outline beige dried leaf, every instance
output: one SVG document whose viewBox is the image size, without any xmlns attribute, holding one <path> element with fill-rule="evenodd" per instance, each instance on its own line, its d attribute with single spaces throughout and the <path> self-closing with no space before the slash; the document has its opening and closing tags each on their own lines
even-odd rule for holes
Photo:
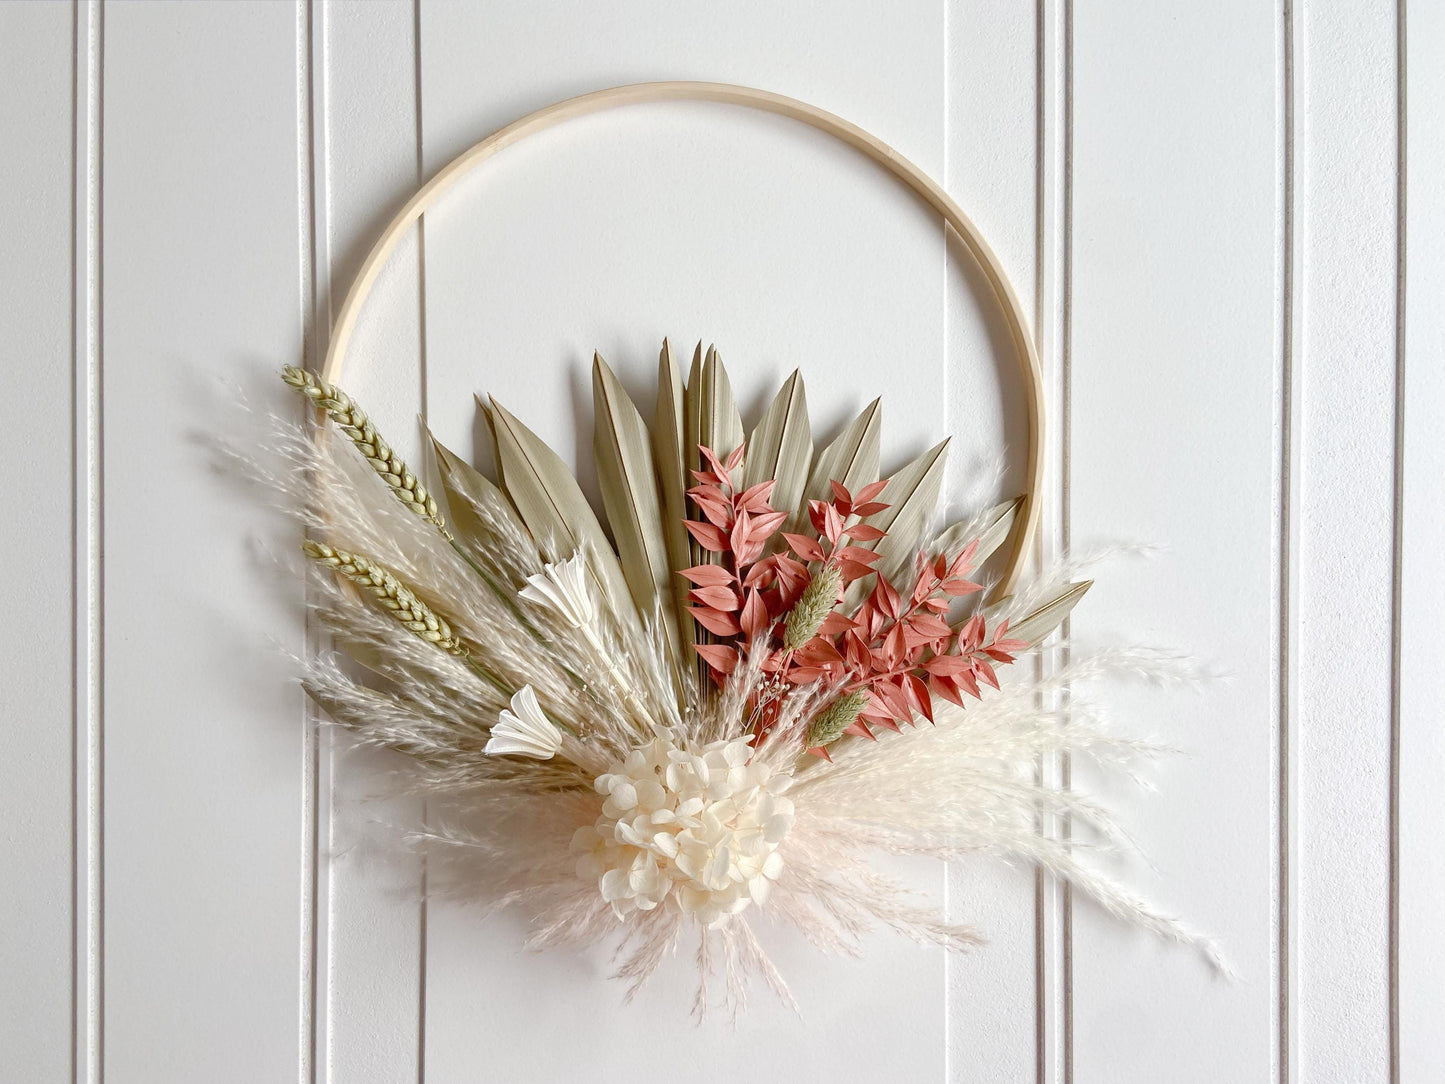
<svg viewBox="0 0 1445 1084">
<path fill-rule="evenodd" d="M 773 508 L 792 512 L 799 506 L 807 480 L 813 451 L 813 445 L 804 384 L 799 371 L 795 370 L 779 391 L 749 438 L 743 487 L 750 487 L 770 479 L 777 480 L 770 502 Z"/>
<path fill-rule="evenodd" d="M 686 433 L 685 462 L 690 471 L 702 468 L 699 445 L 706 446 L 724 460 L 744 441 L 744 432 L 730 383 L 715 346 L 709 346 L 705 356 L 699 341 L 690 367 L 685 396 L 685 423 Z M 691 565 L 720 564 L 721 555 L 707 551 L 693 539 L 691 540 Z M 694 642 L 711 643 L 714 638 L 706 630 L 694 629 Z M 696 480 L 688 473 L 685 485 L 692 486 Z"/>
<path fill-rule="evenodd" d="M 600 354 L 595 354 L 593 370 L 594 408 L 594 451 L 603 504 L 629 590 L 639 613 L 649 616 L 660 612 L 677 662 L 683 655 L 675 632 L 677 625 L 669 557 L 648 429 L 640 413 Z"/>
<path fill-rule="evenodd" d="M 494 548 L 530 544 L 535 547 L 535 541 L 509 499 L 499 487 L 444 446 L 428 431 L 434 451 L 437 469 L 459 540 L 458 552 L 528 633 L 542 643 L 543 635 L 516 604 L 515 589 L 489 569 L 484 555 Z M 477 512 L 478 507 L 494 518 L 489 526 Z"/>
<path fill-rule="evenodd" d="M 479 547 L 486 546 L 494 533 L 484 525 L 473 509 L 478 506 L 489 509 L 500 518 L 506 518 L 520 535 L 524 537 L 529 533 L 506 496 L 498 486 L 438 441 L 434 434 L 428 433 L 435 456 L 437 470 L 447 502 L 450 521 L 457 535 Z"/>
<path fill-rule="evenodd" d="M 954 524 L 937 536 L 928 548 L 930 556 L 944 555 L 951 561 L 971 542 L 977 537 L 978 545 L 974 558 L 974 568 L 981 566 L 1008 537 L 1025 498 L 1021 496 L 996 505 L 980 515 Z"/>
<path fill-rule="evenodd" d="M 804 491 L 804 501 L 800 504 L 789 530 L 811 532 L 805 501 L 810 500 L 825 500 L 831 497 L 830 481 L 836 480 L 853 492 L 878 478 L 881 418 L 881 399 L 875 399 L 816 457 Z"/>
<path fill-rule="evenodd" d="M 1006 638 L 1022 640 L 1032 645 L 1039 644 L 1060 625 L 1077 603 L 1092 585 L 1094 581 L 1090 580 L 1072 584 L 1061 594 L 1049 602 L 1039 607 L 1016 622 L 1010 624 L 1006 633 Z"/>
<path fill-rule="evenodd" d="M 699 444 L 706 446 L 724 460 L 744 441 L 744 432 L 729 379 L 715 346 L 710 345 L 704 357 L 699 342 L 689 375 L 687 389 L 687 431 L 689 442 L 687 450 L 689 466 L 694 469 L 701 467 L 697 448 Z"/>
<path fill-rule="evenodd" d="M 876 567 L 893 583 L 912 565 L 923 542 L 923 532 L 937 511 L 946 464 L 949 441 L 945 439 L 891 476 L 878 499 L 890 507 L 865 521 L 886 531 L 886 536 L 872 545 L 882 558 Z"/>
<path fill-rule="evenodd" d="M 700 342 L 696 349 L 689 374 L 685 396 L 687 445 L 684 450 L 689 470 L 701 469 L 699 445 L 706 446 L 724 460 L 744 441 L 744 432 L 728 377 L 715 347 L 710 346 L 704 356 Z M 717 563 L 719 557 L 694 544 L 693 563 Z M 689 488 L 694 482 L 689 474 L 685 481 Z"/>
<path fill-rule="evenodd" d="M 683 380 L 669 341 L 665 339 L 659 357 L 658 393 L 651 437 L 654 462 L 658 482 L 670 570 L 669 585 L 674 595 L 674 609 L 683 659 L 689 659 L 694 638 L 694 621 L 685 609 L 689 584 L 676 573 L 692 564 L 691 539 L 683 524 L 687 516 L 685 491 L 688 487 L 684 444 L 686 431 Z"/>
<path fill-rule="evenodd" d="M 516 510 L 548 560 L 560 561 L 585 552 L 587 566 L 601 596 L 624 622 L 636 614 L 621 565 L 596 516 L 572 474 L 558 455 L 495 400 L 490 404 L 497 449 L 497 461 L 502 483 Z"/>
<path fill-rule="evenodd" d="M 506 490 L 502 464 L 497 439 L 497 428 L 491 405 L 484 401 L 480 395 L 474 395 L 474 399 L 481 415 L 488 438 L 492 454 L 493 467 L 497 476 L 497 481 L 504 495 Z"/>
</svg>

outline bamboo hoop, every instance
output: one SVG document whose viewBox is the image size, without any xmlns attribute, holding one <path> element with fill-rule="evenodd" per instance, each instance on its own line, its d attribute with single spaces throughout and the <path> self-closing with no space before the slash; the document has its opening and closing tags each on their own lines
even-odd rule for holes
<svg viewBox="0 0 1445 1084">
<path fill-rule="evenodd" d="M 1012 546 L 997 595 L 1011 592 L 1029 553 L 1038 526 L 1044 457 L 1043 380 L 1037 351 L 1018 297 L 1000 261 L 971 220 L 935 181 L 883 141 L 836 115 L 795 99 L 755 88 L 712 82 L 669 81 L 626 85 L 592 92 L 549 105 L 505 126 L 454 158 L 413 195 L 375 241 L 342 303 L 331 334 L 321 377 L 330 382 L 339 381 L 359 311 L 386 261 L 412 223 L 467 174 L 498 153 L 531 135 L 575 118 L 631 104 L 683 101 L 715 102 L 751 108 L 790 118 L 838 139 L 885 168 L 936 211 L 958 235 L 981 266 L 1008 324 L 1024 389 L 1028 416 L 1027 480 L 1023 508 L 1012 529 Z"/>
</svg>

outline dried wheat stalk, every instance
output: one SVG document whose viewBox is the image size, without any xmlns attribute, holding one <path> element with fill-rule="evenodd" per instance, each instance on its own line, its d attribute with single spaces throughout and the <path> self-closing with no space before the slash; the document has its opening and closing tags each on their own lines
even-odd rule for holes
<svg viewBox="0 0 1445 1084">
<path fill-rule="evenodd" d="M 295 366 L 286 366 L 283 370 L 283 380 L 325 411 L 357 448 L 376 472 L 388 485 L 399 500 L 418 515 L 429 521 L 451 542 L 452 536 L 434 498 L 381 436 L 365 412 L 342 390 Z"/>
</svg>

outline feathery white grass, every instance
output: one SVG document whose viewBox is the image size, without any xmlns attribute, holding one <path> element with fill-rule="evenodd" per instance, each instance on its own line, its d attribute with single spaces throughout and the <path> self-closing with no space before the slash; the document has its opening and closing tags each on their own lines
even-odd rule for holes
<svg viewBox="0 0 1445 1084">
<path fill-rule="evenodd" d="M 724 984 L 724 1005 L 738 1011 L 753 977 L 791 1001 L 744 915 L 708 932 L 668 905 L 619 923 L 592 881 L 579 877 L 570 844 L 576 829 L 597 822 L 602 802 L 593 781 L 642 742 L 662 733 L 687 750 L 750 731 L 749 704 L 764 679 L 755 662 L 745 661 L 720 689 L 703 688 L 688 665 L 677 673 L 662 613 L 646 614 L 641 638 L 634 615 L 618 615 L 585 576 L 587 620 L 523 593 L 529 578 L 544 573 L 543 547 L 523 533 L 498 494 L 468 500 L 474 532 L 453 541 L 437 527 L 441 514 L 423 515 L 394 497 L 350 442 L 312 438 L 293 422 L 272 418 L 272 436 L 232 458 L 310 532 L 385 566 L 443 620 L 503 688 L 482 679 L 465 660 L 423 640 L 333 576 L 313 567 L 310 598 L 318 619 L 365 674 L 326 652 L 304 663 L 302 681 L 319 704 L 361 743 L 400 751 L 411 759 L 409 786 L 431 798 L 432 827 L 411 837 L 431 855 L 430 888 L 484 909 L 523 906 L 533 914 L 531 946 L 614 944 L 617 972 L 633 992 L 670 955 L 692 944 L 700 978 L 695 1013 L 707 1011 L 713 974 Z M 1068 652 L 1067 662 L 1040 679 L 1028 657 L 998 671 L 1004 687 L 963 709 L 937 704 L 937 724 L 879 733 L 877 742 L 847 737 L 830 747 L 832 762 L 798 755 L 811 718 L 837 691 L 823 686 L 793 689 L 777 722 L 753 752 L 775 771 L 794 774 L 795 825 L 777 848 L 786 865 L 765 906 L 821 950 L 854 952 L 864 931 L 879 925 L 928 944 L 964 951 L 981 943 L 980 931 L 944 920 L 935 906 L 871 868 L 879 852 L 947 859 L 977 853 L 1051 870 L 1108 911 L 1164 937 L 1193 945 L 1223 970 L 1214 944 L 1098 872 L 1096 856 L 1131 844 L 1106 810 L 1086 794 L 1040 785 L 1032 771 L 1040 756 L 1064 751 L 1134 777 L 1161 746 L 1116 735 L 1079 685 L 1101 676 L 1167 684 L 1193 682 L 1201 676 L 1183 660 L 1144 648 Z M 530 685 L 547 716 L 567 728 L 552 759 L 486 755 L 487 742 L 511 694 Z M 1080 562 L 1070 560 L 1023 584 L 991 614 L 1014 621 L 1050 600 L 1078 575 Z M 1051 816 L 1070 818 L 1075 836 L 1066 841 L 1040 834 L 1037 825 Z"/>
</svg>

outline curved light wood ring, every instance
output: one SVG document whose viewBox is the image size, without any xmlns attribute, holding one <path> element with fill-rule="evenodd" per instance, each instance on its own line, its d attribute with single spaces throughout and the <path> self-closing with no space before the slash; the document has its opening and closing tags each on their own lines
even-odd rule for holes
<svg viewBox="0 0 1445 1084">
<path fill-rule="evenodd" d="M 829 112 L 797 100 L 763 90 L 721 83 L 674 81 L 627 85 L 588 93 L 547 106 L 500 129 L 448 163 L 412 196 L 376 240 L 341 306 L 331 336 L 321 376 L 330 382 L 339 379 L 358 313 L 385 262 L 411 224 L 471 170 L 527 136 L 581 116 L 629 104 L 671 101 L 701 101 L 727 103 L 778 114 L 808 125 L 846 143 L 887 169 L 942 216 L 968 247 L 984 271 L 1007 320 L 1025 393 L 1029 425 L 1024 505 L 1012 531 L 1012 547 L 997 595 L 1011 591 L 1025 562 L 1038 525 L 1044 456 L 1043 383 L 1037 351 L 1019 300 L 999 260 L 970 219 L 936 182 L 880 139 Z"/>
</svg>

